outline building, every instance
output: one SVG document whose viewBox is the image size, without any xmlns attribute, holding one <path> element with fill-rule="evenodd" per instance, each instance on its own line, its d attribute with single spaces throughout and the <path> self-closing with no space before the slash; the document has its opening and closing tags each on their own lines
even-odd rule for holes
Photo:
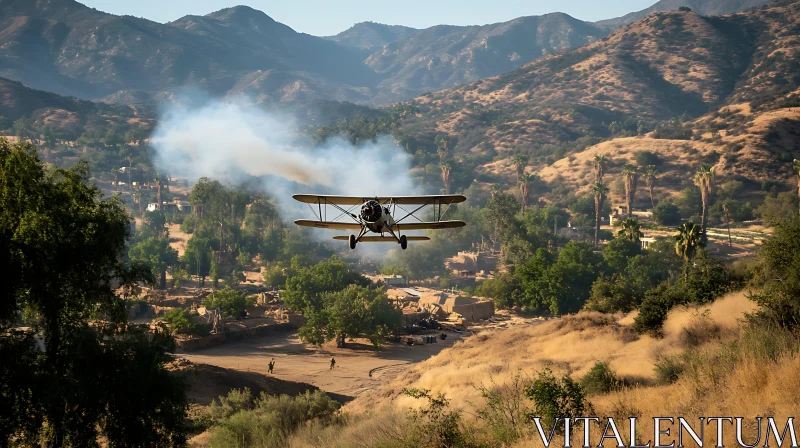
<svg viewBox="0 0 800 448">
<path fill-rule="evenodd" d="M 439 308 L 447 313 L 456 313 L 462 316 L 466 320 L 474 322 L 490 318 L 494 315 L 494 301 L 477 298 L 460 296 L 455 294 L 448 294 L 444 292 L 425 293 L 420 297 L 419 302 L 420 307 L 423 308 L 427 305 L 432 305 Z"/>
<path fill-rule="evenodd" d="M 166 213 L 172 214 L 177 213 L 188 214 L 192 213 L 192 208 L 191 204 L 185 201 L 174 201 L 172 202 L 163 202 L 161 209 Z M 157 202 L 148 203 L 146 210 L 149 212 L 153 212 L 159 209 Z"/>
<path fill-rule="evenodd" d="M 650 245 L 651 244 L 657 241 L 654 237 L 641 237 L 640 240 L 642 248 L 643 249 L 648 249 Z"/>
</svg>

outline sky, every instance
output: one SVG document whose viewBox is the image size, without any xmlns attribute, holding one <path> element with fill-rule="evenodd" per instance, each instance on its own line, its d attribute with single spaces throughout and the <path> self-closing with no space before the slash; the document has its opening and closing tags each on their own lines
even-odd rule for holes
<svg viewBox="0 0 800 448">
<path fill-rule="evenodd" d="M 91 7 L 117 15 L 130 15 L 164 23 L 189 15 L 204 15 L 224 8 L 243 4 L 262 11 L 274 19 L 291 27 L 297 31 L 319 36 L 333 35 L 345 30 L 356 23 L 366 21 L 423 28 L 441 24 L 460 25 L 479 25 L 507 21 L 520 16 L 539 15 L 552 12 L 562 12 L 586 21 L 594 21 L 616 17 L 646 8 L 657 0 L 560 0 L 556 2 L 549 0 L 409 0 L 254 0 L 77 0 Z"/>
</svg>

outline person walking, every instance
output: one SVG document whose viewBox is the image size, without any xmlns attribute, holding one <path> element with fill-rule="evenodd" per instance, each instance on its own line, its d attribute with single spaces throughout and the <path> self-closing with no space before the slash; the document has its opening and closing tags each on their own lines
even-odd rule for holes
<svg viewBox="0 0 800 448">
<path fill-rule="evenodd" d="M 274 370 L 275 361 L 273 357 L 272 359 L 268 365 L 268 373 L 271 374 L 273 373 L 273 368 Z"/>
<path fill-rule="evenodd" d="M 332 357 L 330 363 L 330 370 L 333 370 L 335 366 L 336 362 L 334 358 L 335 357 Z"/>
</svg>

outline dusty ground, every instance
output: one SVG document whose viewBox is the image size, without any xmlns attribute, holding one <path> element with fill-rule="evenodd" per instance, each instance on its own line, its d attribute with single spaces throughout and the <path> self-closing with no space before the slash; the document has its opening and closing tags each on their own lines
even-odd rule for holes
<svg viewBox="0 0 800 448">
<path fill-rule="evenodd" d="M 277 379 L 311 384 L 327 392 L 354 397 L 367 390 L 373 389 L 404 371 L 412 365 L 435 355 L 445 348 L 452 346 L 461 337 L 456 333 L 448 333 L 448 338 L 435 344 L 410 346 L 390 343 L 376 351 L 366 340 L 358 340 L 341 349 L 331 346 L 318 347 L 302 343 L 294 332 L 219 346 L 194 353 L 180 354 L 181 357 L 194 362 L 247 372 L 267 373 L 267 365 L 273 357 L 276 362 L 273 376 Z M 336 364 L 334 371 L 330 370 L 330 358 L 335 356 Z"/>
</svg>

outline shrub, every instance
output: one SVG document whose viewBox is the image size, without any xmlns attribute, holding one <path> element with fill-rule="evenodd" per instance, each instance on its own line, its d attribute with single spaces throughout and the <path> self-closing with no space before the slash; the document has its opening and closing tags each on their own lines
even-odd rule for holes
<svg viewBox="0 0 800 448">
<path fill-rule="evenodd" d="M 166 312 L 162 318 L 162 321 L 168 324 L 173 334 L 196 335 L 204 334 L 204 328 L 195 324 L 191 320 L 191 315 L 187 310 L 176 308 Z"/>
<path fill-rule="evenodd" d="M 658 224 L 671 226 L 680 224 L 681 218 L 679 209 L 675 204 L 668 200 L 663 200 L 656 205 L 653 210 L 653 218 Z"/>
<path fill-rule="evenodd" d="M 610 392 L 618 387 L 619 381 L 614 371 L 609 367 L 609 363 L 597 361 L 587 374 L 582 378 L 580 384 L 587 394 L 604 394 Z"/>
<path fill-rule="evenodd" d="M 720 334 L 721 328 L 714 320 L 709 317 L 708 312 L 706 312 L 695 316 L 683 327 L 679 336 L 679 340 L 682 345 L 686 347 L 695 347 L 717 338 Z"/>
<path fill-rule="evenodd" d="M 643 301 L 639 309 L 639 314 L 634 320 L 634 328 L 636 332 L 641 334 L 646 333 L 656 336 L 660 336 L 662 327 L 669 311 L 675 304 L 681 302 L 680 292 L 676 291 L 677 287 L 664 283 L 653 289 L 647 292 Z"/>
<path fill-rule="evenodd" d="M 248 299 L 245 294 L 241 292 L 228 287 L 222 290 L 217 291 L 203 300 L 202 305 L 209 309 L 219 309 L 223 315 L 233 317 L 238 317 L 242 316 L 247 306 L 251 306 L 254 302 L 252 299 Z"/>
<path fill-rule="evenodd" d="M 293 397 L 288 395 L 270 396 L 263 393 L 254 400 L 249 390 L 245 388 L 241 391 L 233 390 L 226 396 L 214 401 L 205 415 L 200 418 L 201 422 L 210 427 L 209 441 L 211 446 L 218 447 L 263 446 L 285 446 L 287 438 L 302 425 L 310 421 L 318 421 L 324 424 L 338 423 L 340 405 L 321 391 L 306 391 L 305 394 Z"/>
<path fill-rule="evenodd" d="M 409 397 L 428 400 L 428 406 L 420 409 L 410 411 L 410 417 L 417 431 L 412 436 L 413 442 L 411 446 L 452 447 L 466 447 L 470 446 L 467 435 L 463 434 L 460 427 L 461 415 L 459 411 L 449 411 L 449 402 L 443 393 L 435 397 L 431 396 L 429 390 L 411 389 L 404 389 L 404 393 Z"/>
<path fill-rule="evenodd" d="M 661 166 L 662 162 L 661 158 L 656 154 L 650 151 L 644 150 L 640 150 L 635 153 L 635 159 L 637 163 L 640 167 L 647 167 L 648 165 Z"/>
<path fill-rule="evenodd" d="M 655 368 L 654 368 L 656 379 L 660 384 L 670 384 L 676 382 L 684 369 L 684 366 L 680 359 L 676 357 L 660 357 L 655 363 Z"/>
<path fill-rule="evenodd" d="M 548 368 L 538 373 L 538 377 L 525 391 L 526 396 L 534 401 L 534 407 L 533 416 L 542 418 L 543 426 L 552 427 L 558 418 L 575 417 L 586 415 L 591 415 L 591 405 L 585 398 L 585 394 L 581 385 L 573 380 L 569 376 L 565 376 L 560 379 L 556 378 Z M 563 433 L 563 427 L 555 428 Z"/>
</svg>

